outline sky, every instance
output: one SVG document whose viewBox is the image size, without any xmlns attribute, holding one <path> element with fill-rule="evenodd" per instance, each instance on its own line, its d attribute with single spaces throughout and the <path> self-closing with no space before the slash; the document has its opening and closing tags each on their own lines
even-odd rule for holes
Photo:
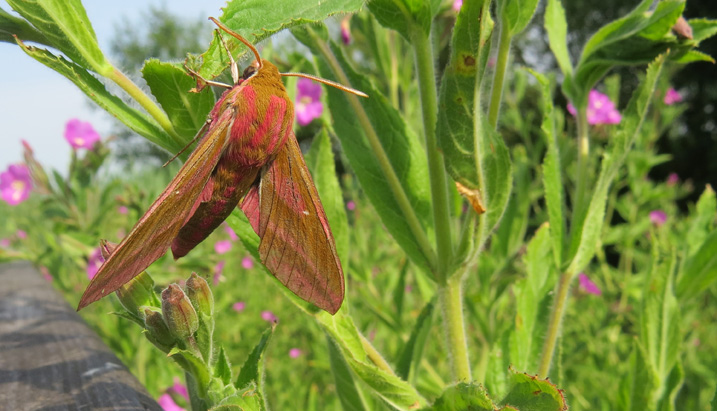
<svg viewBox="0 0 717 411">
<path fill-rule="evenodd" d="M 0 172 L 5 171 L 10 164 L 23 162 L 21 138 L 27 141 L 33 148 L 36 158 L 47 170 L 54 169 L 65 175 L 69 164 L 71 148 L 63 136 L 65 124 L 72 117 L 91 122 L 103 138 L 107 137 L 111 123 L 110 116 L 104 111 L 91 108 L 90 100 L 72 83 L 64 77 L 26 55 L 17 45 L 0 42 L 0 131 Z M 205 1 L 183 0 L 162 1 L 158 0 L 124 0 L 120 2 L 87 1 L 83 2 L 101 48 L 112 62 L 112 57 L 109 52 L 111 39 L 114 35 L 115 29 L 125 17 L 131 21 L 141 21 L 140 17 L 148 11 L 151 6 L 164 8 L 180 17 L 194 21 L 200 16 L 219 16 L 227 0 L 209 0 Z M 0 8 L 15 15 L 7 3 L 0 1 Z M 207 30 L 212 30 L 211 25 L 207 25 Z"/>
</svg>

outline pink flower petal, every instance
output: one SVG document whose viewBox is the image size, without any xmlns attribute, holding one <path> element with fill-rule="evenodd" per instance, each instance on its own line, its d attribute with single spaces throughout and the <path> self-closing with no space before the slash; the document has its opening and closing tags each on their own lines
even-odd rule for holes
<svg viewBox="0 0 717 411">
<path fill-rule="evenodd" d="M 605 124 L 617 124 L 621 122 L 622 116 L 616 108 L 614 103 L 610 100 L 608 96 L 595 90 L 590 90 L 588 97 L 588 106 L 586 110 L 588 123 L 592 125 Z M 578 115 L 576 109 L 572 103 L 568 103 L 567 108 L 568 112 L 574 116 Z"/>
<path fill-rule="evenodd" d="M 170 388 L 176 393 L 182 396 L 187 401 L 189 401 L 189 396 L 188 391 L 186 386 L 182 384 L 180 378 L 176 377 L 174 377 L 173 381 L 174 385 Z"/>
<path fill-rule="evenodd" d="M 274 313 L 270 311 L 266 310 L 268 311 L 262 311 L 261 316 L 262 319 L 269 322 L 276 322 L 279 320 L 278 319 Z"/>
<path fill-rule="evenodd" d="M 292 348 L 289 350 L 289 354 L 290 358 L 297 358 L 302 355 L 302 351 L 298 348 Z"/>
<path fill-rule="evenodd" d="M 100 136 L 89 122 L 83 122 L 78 119 L 71 119 L 66 123 L 64 136 L 71 146 L 76 149 L 81 148 L 92 149 L 96 143 L 100 140 Z"/>
<path fill-rule="evenodd" d="M 589 277 L 584 273 L 579 273 L 579 286 L 581 290 L 587 293 L 595 295 L 602 295 L 601 291 L 597 285 L 589 279 Z"/>
<path fill-rule="evenodd" d="M 23 164 L 13 164 L 8 167 L 7 171 L 0 173 L 0 197 L 9 204 L 14 206 L 19 204 L 27 199 L 32 188 L 32 181 L 28 167 Z"/>
<path fill-rule="evenodd" d="M 231 249 L 232 245 L 232 244 L 230 240 L 223 240 L 215 243 L 215 252 L 219 254 L 223 254 L 227 252 Z"/>
<path fill-rule="evenodd" d="M 353 201 L 348 201 L 346 205 L 346 208 L 351 211 L 355 210 L 356 206 L 355 202 Z"/>
<path fill-rule="evenodd" d="M 676 185 L 680 181 L 679 177 L 677 173 L 670 173 L 668 176 L 666 181 L 667 185 L 671 185 L 669 186 Z"/>
<path fill-rule="evenodd" d="M 233 229 L 229 226 L 225 224 L 224 226 L 224 230 L 229 236 L 232 241 L 236 241 L 239 238 Z"/>
<path fill-rule="evenodd" d="M 460 11 L 461 7 L 462 9 L 463 0 L 454 0 L 452 5 L 452 9 L 456 12 Z"/>
<path fill-rule="evenodd" d="M 658 227 L 663 225 L 666 221 L 667 220 L 667 216 L 665 212 L 661 210 L 654 210 L 649 213 L 649 218 L 652 224 L 653 224 Z"/>
<path fill-rule="evenodd" d="M 664 104 L 669 105 L 671 105 L 682 102 L 683 98 L 681 94 L 676 90 L 673 88 L 669 88 L 666 93 L 663 100 Z"/>
<path fill-rule="evenodd" d="M 297 121 L 302 127 L 307 125 L 316 118 L 320 117 L 323 111 L 323 106 L 320 100 L 322 89 L 320 85 L 308 79 L 300 78 L 297 83 L 297 94 L 296 98 L 295 111 Z"/>
<path fill-rule="evenodd" d="M 16 236 L 20 239 L 24 239 L 27 238 L 27 233 L 25 231 L 21 230 L 17 230 L 16 232 Z"/>
<path fill-rule="evenodd" d="M 242 267 L 246 269 L 251 269 L 254 267 L 254 263 L 252 259 L 252 258 L 247 256 L 242 259 Z"/>
<path fill-rule="evenodd" d="M 233 309 L 238 312 L 242 312 L 245 308 L 246 307 L 246 303 L 242 301 L 241 301 L 234 303 L 232 306 Z M 263 317 L 263 312 L 262 315 Z"/>
<path fill-rule="evenodd" d="M 100 247 L 96 247 L 90 255 L 88 259 L 86 270 L 87 275 L 90 280 L 95 276 L 103 262 L 104 262 L 104 258 L 102 256 Z"/>
<path fill-rule="evenodd" d="M 218 262 L 217 263 L 214 268 L 213 283 L 213 285 L 217 285 L 219 282 L 222 276 L 223 271 L 225 264 L 225 262 L 226 261 L 222 260 Z"/>
<path fill-rule="evenodd" d="M 164 411 L 187 411 L 175 403 L 170 394 L 166 393 L 161 395 L 157 401 Z"/>
<path fill-rule="evenodd" d="M 127 215 L 129 210 L 128 211 L 128 207 L 121 205 L 122 206 L 118 206 L 117 211 L 119 214 L 123 215 Z"/>
</svg>

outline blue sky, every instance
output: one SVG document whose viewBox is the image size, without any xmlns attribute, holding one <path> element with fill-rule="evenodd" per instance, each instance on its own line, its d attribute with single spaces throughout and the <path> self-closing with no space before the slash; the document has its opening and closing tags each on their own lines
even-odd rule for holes
<svg viewBox="0 0 717 411">
<path fill-rule="evenodd" d="M 0 130 L 0 171 L 6 170 L 8 165 L 22 161 L 22 150 L 21 139 L 27 140 L 34 149 L 36 158 L 47 168 L 53 168 L 64 174 L 69 163 L 70 147 L 63 137 L 64 127 L 67 120 L 74 118 L 92 122 L 98 132 L 106 138 L 110 127 L 110 116 L 103 111 L 90 109 L 89 99 L 66 78 L 32 59 L 19 49 L 16 45 L 0 42 Z M 85 1 L 85 7 L 98 39 L 100 46 L 110 59 L 109 52 L 110 39 L 115 34 L 115 28 L 125 17 L 133 21 L 140 21 L 140 17 L 149 10 L 150 6 L 162 7 L 179 16 L 193 20 L 199 17 L 219 16 L 227 0 L 209 0 L 205 1 L 179 0 L 168 1 L 154 0 L 124 0 L 120 2 L 94 1 Z M 0 7 L 9 12 L 15 14 L 6 3 L 2 2 Z M 207 25 L 207 30 L 211 30 L 211 25 Z"/>
</svg>

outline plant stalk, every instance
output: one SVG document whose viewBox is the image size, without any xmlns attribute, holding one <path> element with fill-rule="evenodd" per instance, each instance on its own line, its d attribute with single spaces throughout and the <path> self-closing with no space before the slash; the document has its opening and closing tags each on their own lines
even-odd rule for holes
<svg viewBox="0 0 717 411">
<path fill-rule="evenodd" d="M 565 272 L 561 276 L 558 284 L 558 288 L 550 318 L 547 332 L 540 361 L 538 376 L 544 379 L 548 377 L 549 372 L 557 341 L 559 337 L 561 324 L 564 312 L 566 308 L 570 284 L 573 276 L 572 273 Z"/>
<path fill-rule="evenodd" d="M 577 170 L 576 191 L 573 203 L 574 205 L 573 210 L 572 221 L 576 223 L 583 213 L 585 200 L 585 191 L 589 182 L 587 174 L 589 159 L 589 150 L 590 152 L 589 141 L 587 113 L 587 108 L 581 108 L 577 110 L 577 123 L 578 139 L 577 144 L 578 148 L 577 157 Z M 570 226 L 575 228 L 575 223 Z"/>
<path fill-rule="evenodd" d="M 494 75 L 491 91 L 488 119 L 490 125 L 494 130 L 497 126 L 498 118 L 500 110 L 504 83 L 512 40 L 512 34 L 509 25 L 504 22 L 500 23 L 500 35 L 498 47 L 498 52 L 495 66 Z"/>
<path fill-rule="evenodd" d="M 464 322 L 462 302 L 462 276 L 457 275 L 449 279 L 445 284 L 439 285 L 438 291 L 438 303 L 441 308 L 446 336 L 446 341 L 452 369 L 452 374 L 454 382 L 468 382 L 472 380 Z"/>
</svg>

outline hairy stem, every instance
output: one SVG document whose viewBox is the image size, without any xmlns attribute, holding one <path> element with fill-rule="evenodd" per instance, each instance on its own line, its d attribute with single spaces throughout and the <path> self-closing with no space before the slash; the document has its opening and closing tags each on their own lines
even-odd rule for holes
<svg viewBox="0 0 717 411">
<path fill-rule="evenodd" d="M 571 273 L 566 272 L 561 275 L 550 318 L 547 332 L 540 361 L 538 376 L 541 378 L 547 378 L 549 373 L 552 360 L 558 338 L 560 334 L 560 328 L 564 312 L 567 305 L 567 301 L 569 294 L 569 288 L 572 277 Z"/>
<path fill-rule="evenodd" d="M 500 35 L 498 47 L 498 52 L 496 61 L 493 81 L 491 91 L 488 119 L 490 125 L 494 130 L 497 126 L 498 118 L 501 104 L 505 75 L 507 70 L 507 66 L 509 58 L 509 54 L 512 41 L 512 34 L 508 25 L 509 24 L 501 23 L 500 28 Z"/>
<path fill-rule="evenodd" d="M 447 346 L 452 369 L 453 381 L 458 382 L 462 381 L 465 382 L 472 380 L 464 322 L 462 302 L 462 276 L 454 276 L 445 283 L 439 286 L 438 291 L 438 302 L 443 317 Z"/>
</svg>

